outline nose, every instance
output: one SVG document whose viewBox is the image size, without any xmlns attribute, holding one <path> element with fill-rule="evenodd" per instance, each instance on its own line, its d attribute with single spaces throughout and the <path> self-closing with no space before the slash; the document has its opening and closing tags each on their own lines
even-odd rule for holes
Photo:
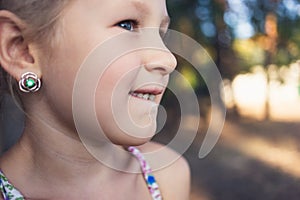
<svg viewBox="0 0 300 200">
<path fill-rule="evenodd" d="M 164 44 L 159 47 L 154 47 L 150 49 L 145 50 L 144 55 L 144 61 L 143 63 L 147 71 L 151 72 L 155 72 L 159 73 L 163 75 L 167 75 L 174 71 L 176 67 L 177 63 L 177 61 L 175 57 L 172 52 L 171 52 Z"/>
</svg>

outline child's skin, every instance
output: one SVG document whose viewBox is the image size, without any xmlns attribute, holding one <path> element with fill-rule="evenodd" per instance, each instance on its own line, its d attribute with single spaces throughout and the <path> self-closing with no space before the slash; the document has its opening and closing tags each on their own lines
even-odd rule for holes
<svg viewBox="0 0 300 200">
<path fill-rule="evenodd" d="M 22 31 L 27 25 L 15 15 L 6 11 L 0 11 L 0 18 L 5 20 L 0 23 L 0 59 L 2 67 L 18 81 L 24 72 L 32 71 L 42 78 L 43 86 L 38 93 L 23 95 L 24 108 L 30 118 L 26 120 L 26 125 L 21 139 L 12 149 L 0 159 L 0 168 L 10 180 L 13 185 L 21 191 L 23 195 L 29 199 L 135 199 L 142 200 L 152 199 L 141 174 L 133 174 L 120 172 L 107 167 L 91 156 L 79 139 L 73 120 L 72 111 L 72 92 L 75 76 L 81 64 L 90 51 L 97 45 L 111 37 L 126 31 L 134 33 L 134 28 L 158 27 L 158 31 L 168 29 L 169 18 L 164 0 L 74 0 L 64 11 L 58 22 L 57 34 L 53 40 L 50 54 L 38 48 L 36 43 L 22 40 Z M 149 116 L 142 113 L 149 108 L 149 102 L 132 96 L 130 92 L 142 86 L 144 80 L 151 80 L 158 84 L 148 85 L 148 89 L 160 90 L 160 94 L 156 96 L 154 102 L 159 104 L 170 73 L 175 69 L 176 61 L 170 51 L 146 50 L 128 53 L 109 66 L 101 78 L 95 97 L 97 117 L 107 137 L 115 144 L 125 147 L 131 145 L 142 145 L 139 150 L 148 152 L 160 148 L 159 144 L 148 142 L 154 133 L 153 127 L 149 126 L 149 133 L 140 137 L 134 132 L 131 136 L 120 131 L 114 123 L 110 108 L 112 93 L 117 84 L 121 84 L 120 92 L 117 96 L 117 103 L 129 110 L 132 120 L 140 126 L 149 125 Z M 154 172 L 164 199 L 177 200 L 184 200 L 189 198 L 190 176 L 188 166 L 185 159 L 181 158 L 169 166 Z M 100 149 L 104 152 L 110 152 L 112 146 L 103 144 Z M 128 166 L 136 165 L 136 159 L 128 159 Z M 169 156 L 175 156 L 174 151 L 168 150 Z M 117 159 L 124 159 L 121 154 Z M 128 73 L 125 80 L 121 78 Z"/>
</svg>

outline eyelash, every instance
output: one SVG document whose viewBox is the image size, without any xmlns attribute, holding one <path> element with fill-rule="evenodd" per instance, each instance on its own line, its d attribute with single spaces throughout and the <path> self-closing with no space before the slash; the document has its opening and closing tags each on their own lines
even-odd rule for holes
<svg viewBox="0 0 300 200">
<path fill-rule="evenodd" d="M 128 20 L 123 20 L 117 23 L 116 25 L 123 29 L 124 29 L 128 31 L 133 31 L 139 27 L 140 27 L 140 23 L 141 24 L 138 20 L 134 19 L 126 19 Z M 159 33 L 160 33 L 161 38 L 165 38 L 167 34 L 167 30 L 163 29 L 160 29 Z M 132 28 L 130 30 L 123 26 L 120 25 L 126 23 L 128 23 L 129 22 L 131 24 Z"/>
<path fill-rule="evenodd" d="M 116 25 L 120 27 L 121 28 L 122 28 L 128 31 L 134 31 L 134 29 L 138 28 L 140 24 L 138 20 L 132 19 L 127 19 L 129 20 L 124 20 L 120 22 L 119 21 Z M 123 24 L 124 24 L 129 22 L 130 23 L 132 28 L 131 29 L 127 29 L 127 27 L 125 26 L 120 25 Z"/>
</svg>

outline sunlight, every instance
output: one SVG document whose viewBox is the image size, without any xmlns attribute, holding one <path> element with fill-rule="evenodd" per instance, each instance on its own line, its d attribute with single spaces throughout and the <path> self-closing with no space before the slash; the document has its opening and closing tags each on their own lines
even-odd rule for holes
<svg viewBox="0 0 300 200">
<path fill-rule="evenodd" d="M 291 122 L 300 121 L 300 103 L 299 84 L 300 76 L 298 64 L 294 63 L 287 67 L 282 67 L 279 72 L 269 71 L 271 80 L 269 86 L 267 83 L 267 75 L 262 67 L 255 67 L 252 73 L 250 73 L 239 75 L 233 80 L 231 92 L 227 86 L 226 90 L 228 94 L 225 101 L 234 102 L 240 114 L 243 116 L 251 117 L 262 121 L 266 115 L 266 102 L 268 99 L 269 105 L 269 115 L 272 121 L 289 121 Z M 233 107 L 232 104 L 228 104 L 228 108 Z"/>
<path fill-rule="evenodd" d="M 247 74 L 239 75 L 235 78 L 232 84 L 233 92 L 233 98 L 239 111 L 241 115 L 252 116 L 258 119 L 263 119 L 265 112 L 265 103 L 267 91 L 267 82 L 266 78 L 262 69 L 257 68 L 255 73 L 251 74 Z"/>
</svg>

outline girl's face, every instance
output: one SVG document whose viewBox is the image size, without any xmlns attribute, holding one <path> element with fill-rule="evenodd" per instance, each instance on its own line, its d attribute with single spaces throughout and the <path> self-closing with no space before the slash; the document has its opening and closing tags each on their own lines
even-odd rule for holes
<svg viewBox="0 0 300 200">
<path fill-rule="evenodd" d="M 97 119 L 105 134 L 113 143 L 123 145 L 135 145 L 142 144 L 150 139 L 155 132 L 156 125 L 155 120 L 157 112 L 157 108 L 168 81 L 169 75 L 176 65 L 176 60 L 163 44 L 161 37 L 162 32 L 167 30 L 169 21 L 165 0 L 76 0 L 67 7 L 59 21 L 57 36 L 50 62 L 44 62 L 42 66 L 43 82 L 42 94 L 47 98 L 44 110 L 48 112 L 49 123 L 59 129 L 65 128 L 74 129 L 74 124 L 72 114 L 72 94 L 75 77 L 83 62 L 88 59 L 89 53 L 98 45 L 123 33 L 129 36 L 127 41 L 115 43 L 111 48 L 119 48 L 129 43 L 134 43 L 144 37 L 139 28 L 155 27 L 152 32 L 150 40 L 159 41 L 161 50 L 148 48 L 132 51 L 124 55 L 118 55 L 104 71 L 99 80 L 95 94 L 95 110 Z M 99 57 L 103 58 L 111 49 L 107 49 Z M 83 101 L 88 97 L 82 96 Z"/>
</svg>

